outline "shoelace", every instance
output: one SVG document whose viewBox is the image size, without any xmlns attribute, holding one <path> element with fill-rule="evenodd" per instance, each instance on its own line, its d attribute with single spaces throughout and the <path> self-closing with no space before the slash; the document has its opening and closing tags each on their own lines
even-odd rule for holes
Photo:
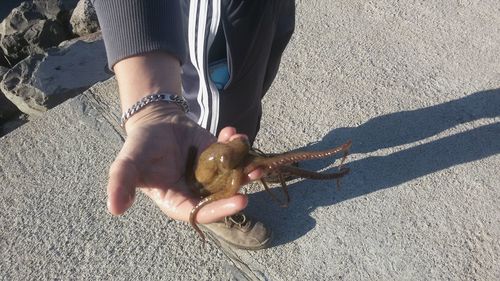
<svg viewBox="0 0 500 281">
<path fill-rule="evenodd" d="M 224 219 L 225 224 L 228 226 L 236 225 L 241 228 L 247 221 L 246 217 L 243 213 L 239 213 L 234 215 L 226 217 Z"/>
</svg>

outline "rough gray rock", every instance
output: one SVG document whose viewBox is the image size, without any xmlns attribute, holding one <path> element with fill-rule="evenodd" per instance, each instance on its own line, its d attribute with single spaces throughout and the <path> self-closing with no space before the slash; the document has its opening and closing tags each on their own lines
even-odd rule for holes
<svg viewBox="0 0 500 281">
<path fill-rule="evenodd" d="M 33 0 L 34 5 L 36 5 L 37 9 L 49 19 L 56 19 L 62 22 L 68 22 L 71 10 L 74 9 L 78 2 L 78 0 Z"/>
<path fill-rule="evenodd" d="M 39 20 L 28 28 L 22 32 L 6 35 L 1 42 L 1 44 L 10 61 L 15 63 L 23 59 L 32 54 L 38 54 L 43 53 L 45 49 L 55 46 L 64 41 L 69 37 L 69 34 L 65 28 L 58 21 L 52 20 Z"/>
<path fill-rule="evenodd" d="M 6 59 L 14 65 L 28 55 L 28 49 L 26 48 L 28 44 L 21 33 L 12 33 L 14 34 L 4 35 L 0 41 L 0 48 L 2 49 Z"/>
<path fill-rule="evenodd" d="M 87 89 L 96 82 L 108 79 L 111 75 L 106 72 L 106 56 L 103 42 L 99 33 L 93 35 L 64 42 L 57 48 L 53 48 L 42 54 L 31 55 L 16 65 L 5 74 L 4 79 L 0 84 L 0 88 L 11 101 L 22 111 L 27 114 L 36 116 L 69 98 L 73 97 Z"/>
<path fill-rule="evenodd" d="M 0 91 L 0 122 L 2 122 L 7 119 L 15 115 L 20 113 L 16 106 L 6 98 L 4 94 Z M 8 68 L 1 66 L 0 67 L 0 81 L 2 80 L 3 76 L 8 70 Z"/>
<path fill-rule="evenodd" d="M 2 48 L 0 48 L 0 66 L 7 67 L 11 67 L 11 64 L 5 55 Z"/>
<path fill-rule="evenodd" d="M 97 32 L 100 28 L 96 12 L 90 0 L 80 0 L 77 5 L 72 14 L 70 21 L 72 28 L 72 32 L 80 36 Z"/>
<path fill-rule="evenodd" d="M 0 6 L 0 20 L 3 20 L 12 10 L 14 8 L 20 5 L 23 1 L 21 0 L 9 0 L 7 1 L 2 1 L 2 3 Z"/>
<path fill-rule="evenodd" d="M 43 0 L 31 2 L 24 2 L 20 5 L 12 10 L 10 14 L 0 23 L 0 46 L 11 63 L 14 64 L 31 54 L 39 53 L 44 49 L 51 47 L 56 46 L 61 42 L 70 38 L 71 34 L 68 27 L 70 8 L 74 7 L 71 1 L 54 1 Z"/>
<path fill-rule="evenodd" d="M 2 81 L 3 77 L 3 76 L 9 69 L 7 67 L 1 66 L 0 67 L 0 82 Z"/>
<path fill-rule="evenodd" d="M 30 26 L 35 23 L 39 20 L 46 19 L 46 16 L 39 11 L 36 5 L 32 3 L 28 2 L 24 2 L 17 7 L 12 10 L 9 14 L 0 24 L 0 34 L 4 36 L 9 35 L 20 32 L 26 30 Z"/>
<path fill-rule="evenodd" d="M 54 20 L 41 20 L 31 26 L 26 30 L 24 34 L 24 38 L 29 45 L 39 47 L 44 49 L 49 47 L 56 46 L 62 42 L 65 41 L 68 36 L 67 32 L 62 25 L 58 22 Z"/>
</svg>

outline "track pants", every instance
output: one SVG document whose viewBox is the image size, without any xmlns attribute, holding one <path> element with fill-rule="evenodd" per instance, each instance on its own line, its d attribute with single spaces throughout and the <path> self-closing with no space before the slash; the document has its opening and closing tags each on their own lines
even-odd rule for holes
<svg viewBox="0 0 500 281">
<path fill-rule="evenodd" d="M 294 1 L 286 0 L 255 0 L 251 1 L 217 0 L 193 0 L 185 2 L 184 10 L 188 14 L 185 25 L 189 59 L 183 66 L 182 80 L 183 94 L 188 101 L 191 109 L 190 117 L 215 135 L 226 126 L 234 126 L 239 133 L 247 134 L 252 143 L 258 131 L 262 112 L 261 100 L 269 88 L 277 73 L 282 54 L 294 31 L 295 13 Z M 210 64 L 221 60 L 226 62 L 230 79 L 223 85 L 216 85 L 210 75 Z"/>
</svg>

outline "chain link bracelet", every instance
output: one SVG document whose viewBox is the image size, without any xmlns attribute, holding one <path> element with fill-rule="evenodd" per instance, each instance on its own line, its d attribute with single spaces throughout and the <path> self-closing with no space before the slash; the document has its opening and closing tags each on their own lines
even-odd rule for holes
<svg viewBox="0 0 500 281">
<path fill-rule="evenodd" d="M 185 98 L 174 94 L 164 93 L 160 93 L 156 94 L 153 94 L 142 98 L 126 111 L 122 115 L 120 121 L 120 127 L 124 127 L 126 121 L 137 112 L 143 108 L 149 103 L 161 101 L 171 103 L 178 104 L 185 113 L 189 112 L 189 107 L 187 102 Z"/>
</svg>

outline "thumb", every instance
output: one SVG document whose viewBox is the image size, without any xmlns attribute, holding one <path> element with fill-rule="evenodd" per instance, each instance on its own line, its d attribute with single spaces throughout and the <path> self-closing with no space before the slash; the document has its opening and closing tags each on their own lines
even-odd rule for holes
<svg viewBox="0 0 500 281">
<path fill-rule="evenodd" d="M 135 165 L 133 161 L 126 159 L 116 159 L 112 164 L 109 171 L 109 179 L 107 189 L 107 193 L 108 197 L 107 202 L 107 207 L 110 213 L 114 215 L 119 215 L 124 213 L 133 203 L 135 196 L 135 190 L 138 179 L 138 173 Z"/>
</svg>

